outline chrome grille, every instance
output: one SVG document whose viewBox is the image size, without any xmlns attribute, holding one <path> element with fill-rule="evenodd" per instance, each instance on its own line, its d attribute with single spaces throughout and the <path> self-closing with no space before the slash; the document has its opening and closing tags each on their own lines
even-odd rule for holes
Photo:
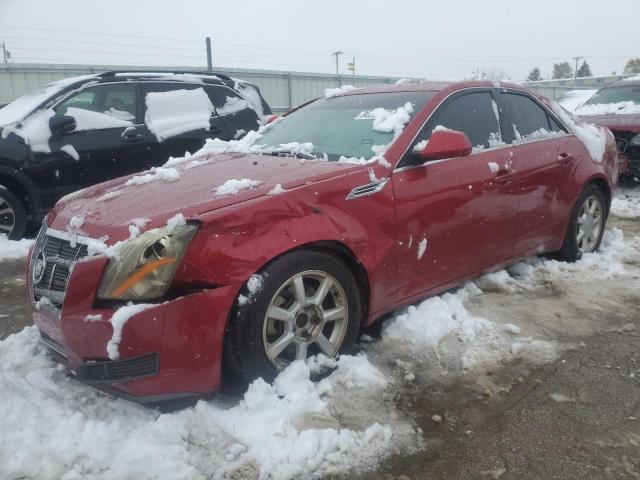
<svg viewBox="0 0 640 480">
<path fill-rule="evenodd" d="M 31 264 L 31 280 L 33 287 L 34 301 L 39 302 L 44 296 L 56 307 L 61 307 L 67 287 L 69 277 L 75 262 L 88 254 L 86 245 L 72 240 L 67 234 L 43 228 L 38 236 Z M 44 262 L 42 275 L 34 275 L 33 271 L 39 259 Z"/>
</svg>

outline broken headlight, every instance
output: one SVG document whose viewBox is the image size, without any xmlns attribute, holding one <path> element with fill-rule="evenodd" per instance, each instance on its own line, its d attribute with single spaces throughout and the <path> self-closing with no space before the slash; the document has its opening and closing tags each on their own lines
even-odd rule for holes
<svg viewBox="0 0 640 480">
<path fill-rule="evenodd" d="M 151 230 L 134 239 L 125 242 L 118 248 L 114 257 L 110 259 L 98 291 L 98 299 L 109 300 L 150 300 L 157 299 L 165 295 L 170 286 L 178 266 L 198 227 L 188 224 L 170 229 L 166 227 Z"/>
</svg>

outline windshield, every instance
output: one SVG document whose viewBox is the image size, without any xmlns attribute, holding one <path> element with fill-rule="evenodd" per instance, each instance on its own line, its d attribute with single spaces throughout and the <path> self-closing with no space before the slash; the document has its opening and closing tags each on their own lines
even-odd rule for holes
<svg viewBox="0 0 640 480">
<path fill-rule="evenodd" d="M 255 145 L 265 148 L 286 149 L 287 145 L 312 144 L 312 154 L 316 157 L 323 157 L 333 161 L 338 160 L 342 157 L 369 159 L 376 153 L 372 148 L 388 145 L 415 114 L 433 96 L 434 92 L 389 92 L 340 96 L 320 99 L 282 118 L 271 128 L 267 129 Z M 405 108 L 407 103 L 411 104 L 409 108 Z"/>
<path fill-rule="evenodd" d="M 0 127 L 21 121 L 43 103 L 69 85 L 90 77 L 94 77 L 94 75 L 88 75 L 86 76 L 74 77 L 53 82 L 39 89 L 30 92 L 17 99 L 0 109 Z"/>
<path fill-rule="evenodd" d="M 640 105 L 640 85 L 629 85 L 631 86 L 611 87 L 602 89 L 598 92 L 585 103 L 585 105 L 608 104 L 613 104 L 623 102 L 632 102 L 637 105 Z"/>
</svg>

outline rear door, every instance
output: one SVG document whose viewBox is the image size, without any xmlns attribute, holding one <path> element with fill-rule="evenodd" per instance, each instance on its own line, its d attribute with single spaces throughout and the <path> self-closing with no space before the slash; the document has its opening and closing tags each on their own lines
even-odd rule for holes
<svg viewBox="0 0 640 480">
<path fill-rule="evenodd" d="M 409 150 L 392 176 L 396 200 L 398 264 L 399 268 L 398 283 L 400 298 L 411 298 L 497 264 L 511 253 L 513 242 L 514 217 L 517 208 L 505 183 L 495 181 L 499 168 L 504 169 L 508 159 L 507 150 L 501 140 L 501 129 L 496 106 L 490 89 L 472 89 L 452 96 L 434 113 L 414 142 L 411 148 L 423 140 L 428 140 L 435 128 L 440 126 L 464 132 L 475 146 L 472 155 L 423 163 Z"/>
<path fill-rule="evenodd" d="M 216 110 L 216 113 L 225 126 L 230 138 L 235 139 L 240 138 L 250 131 L 259 129 L 261 123 L 260 118 L 255 109 L 254 105 L 227 86 L 215 85 L 208 85 L 205 88 Z"/>
<path fill-rule="evenodd" d="M 76 127 L 74 131 L 60 135 L 52 135 L 49 142 L 51 153 L 38 152 L 34 154 L 38 174 L 48 177 L 53 188 L 52 197 L 58 197 L 72 191 L 113 178 L 142 170 L 149 164 L 151 149 L 154 139 L 147 135 L 141 117 L 139 88 L 137 84 L 128 82 L 90 86 L 73 94 L 52 108 L 57 115 L 69 115 L 76 119 Z"/>
<path fill-rule="evenodd" d="M 511 90 L 501 90 L 498 94 L 498 101 L 508 125 L 505 129 L 505 140 L 510 144 L 509 159 L 512 168 L 516 173 L 512 187 L 513 195 L 517 197 L 519 227 L 516 231 L 514 246 L 514 256 L 534 252 L 556 242 L 558 229 L 562 227 L 567 216 L 562 198 L 569 164 L 572 160 L 569 150 L 571 144 L 569 135 L 545 108 L 527 93 Z"/>
</svg>

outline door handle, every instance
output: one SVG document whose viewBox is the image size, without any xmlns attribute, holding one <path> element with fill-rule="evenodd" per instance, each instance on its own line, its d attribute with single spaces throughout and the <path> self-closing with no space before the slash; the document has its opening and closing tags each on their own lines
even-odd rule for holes
<svg viewBox="0 0 640 480">
<path fill-rule="evenodd" d="M 499 169 L 492 181 L 499 184 L 504 184 L 510 182 L 516 176 L 517 172 L 514 170 Z"/>
<path fill-rule="evenodd" d="M 136 142 L 141 141 L 144 137 L 145 136 L 141 133 L 136 131 L 132 131 L 128 132 L 125 132 L 121 137 L 123 141 L 128 142 Z"/>
<path fill-rule="evenodd" d="M 571 154 L 565 153 L 561 153 L 557 158 L 558 163 L 559 163 L 564 166 L 565 165 L 569 164 L 574 158 Z"/>
</svg>

